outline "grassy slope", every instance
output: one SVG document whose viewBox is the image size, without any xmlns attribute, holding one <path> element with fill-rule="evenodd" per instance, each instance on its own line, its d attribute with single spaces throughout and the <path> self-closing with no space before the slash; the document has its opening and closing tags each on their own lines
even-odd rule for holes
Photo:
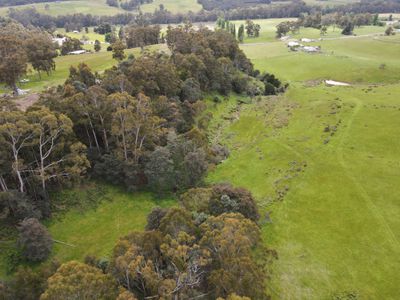
<svg viewBox="0 0 400 300">
<path fill-rule="evenodd" d="M 61 262 L 65 262 L 71 260 L 83 260 L 86 255 L 95 255 L 100 258 L 109 257 L 114 246 L 119 237 L 125 235 L 134 230 L 143 230 L 146 223 L 146 218 L 151 209 L 156 206 L 167 207 L 175 204 L 175 200 L 171 199 L 157 199 L 152 195 L 148 193 L 131 193 L 125 192 L 117 188 L 113 188 L 108 186 L 101 186 L 103 201 L 95 208 L 85 205 L 83 207 L 76 207 L 62 215 L 56 216 L 46 224 L 53 238 L 73 246 L 69 246 L 59 243 L 55 243 L 52 256 Z M 71 198 L 73 202 L 83 203 L 89 201 L 87 191 L 93 194 L 93 188 L 82 188 L 66 191 L 53 198 L 53 202 L 59 206 L 64 206 Z M 5 257 L 0 254 L 0 279 L 6 277 L 5 270 Z"/>
<path fill-rule="evenodd" d="M 191 11 L 196 12 L 202 9 L 201 5 L 197 3 L 197 0 L 155 0 L 151 3 L 142 5 L 140 9 L 144 12 L 154 12 L 155 9 L 158 9 L 160 4 L 163 4 L 166 9 L 174 13 L 185 13 Z"/>
<path fill-rule="evenodd" d="M 109 199 L 102 202 L 97 208 L 82 212 L 77 209 L 70 211 L 60 220 L 53 220 L 48 226 L 53 238 L 77 246 L 75 247 L 70 247 L 60 244 L 55 244 L 54 255 L 57 259 L 63 262 L 70 260 L 81 260 L 88 254 L 95 255 L 99 257 L 105 257 L 109 256 L 114 245 L 118 238 L 134 230 L 143 230 L 146 223 L 147 214 L 156 206 L 170 206 L 174 204 L 174 200 L 156 200 L 150 193 L 128 193 L 115 188 L 107 187 L 105 197 Z M 77 195 L 84 194 L 84 191 L 79 190 Z"/>
<path fill-rule="evenodd" d="M 312 55 L 288 52 L 281 42 L 264 45 L 242 46 L 259 69 L 271 71 L 292 84 L 289 91 L 277 100 L 271 100 L 240 107 L 240 118 L 231 123 L 217 116 L 231 115 L 235 107 L 235 101 L 231 100 L 219 107 L 211 128 L 232 148 L 232 155 L 209 176 L 209 182 L 228 181 L 251 189 L 257 198 L 263 212 L 270 211 L 273 223 L 264 226 L 263 231 L 267 244 L 279 252 L 279 260 L 275 263 L 270 292 L 277 299 L 330 299 L 335 293 L 354 291 L 363 299 L 396 299 L 398 295 L 398 278 L 400 247 L 400 222 L 398 218 L 400 211 L 398 184 L 400 160 L 400 143 L 397 137 L 397 129 L 400 125 L 399 80 L 399 61 L 396 56 L 400 49 L 399 37 L 381 38 L 384 42 L 367 38 L 327 41 L 321 42 L 323 49 L 334 54 Z M 329 78 L 357 83 L 356 87 L 330 88 L 320 84 L 312 86 L 312 80 Z M 323 130 L 327 125 L 339 127 L 333 136 Z M 278 191 L 287 190 L 286 195 L 280 201 Z M 381 63 L 387 63 L 385 70 L 378 69 Z"/>
<path fill-rule="evenodd" d="M 17 6 L 13 6 L 12 8 L 21 9 L 30 7 L 34 7 L 41 13 L 49 14 L 53 16 L 79 13 L 97 15 L 114 15 L 120 13 L 126 13 L 128 12 L 120 8 L 111 7 L 106 4 L 106 0 L 74 0 L 70 1 L 65 1 L 49 3 L 49 9 L 45 10 L 46 3 L 41 3 Z M 164 4 L 164 7 L 170 11 L 176 13 L 184 13 L 189 11 L 193 11 L 195 12 L 201 10 L 202 6 L 195 0 L 154 0 L 154 3 L 144 4 L 141 8 L 143 12 L 153 12 L 160 4 Z M 3 16 L 7 14 L 9 7 L 0 7 L 0 16 Z"/>
<path fill-rule="evenodd" d="M 246 38 L 244 42 L 249 43 L 276 42 L 276 25 L 282 22 L 287 21 L 294 21 L 297 19 L 289 18 L 282 18 L 280 19 L 269 19 L 255 20 L 253 21 L 261 26 L 261 32 L 259 38 Z M 305 38 L 311 38 L 315 39 L 322 38 L 334 38 L 341 37 L 341 30 L 338 28 L 329 27 L 327 33 L 324 37 L 320 35 L 320 31 L 312 28 L 301 28 L 300 32 L 293 35 L 294 34 L 289 33 L 289 35 L 296 39 Z M 355 35 L 361 35 L 377 33 L 383 33 L 385 29 L 384 27 L 372 26 L 363 26 L 354 30 Z M 233 21 L 235 22 L 237 30 L 241 24 L 245 24 L 245 21 Z"/>
<path fill-rule="evenodd" d="M 55 16 L 60 15 L 65 15 L 69 14 L 80 13 L 96 15 L 112 15 L 127 12 L 119 8 L 111 7 L 106 4 L 106 0 L 74 0 L 72 1 L 65 1 L 48 3 L 50 7 L 49 6 L 49 10 L 45 10 L 46 3 L 39 3 L 35 4 L 18 6 L 14 6 L 13 8 L 20 9 L 31 7 L 35 7 L 39 12 Z M 0 15 L 4 15 L 8 12 L 8 7 L 0 8 Z"/>
<path fill-rule="evenodd" d="M 83 39 L 83 36 L 85 36 L 91 41 L 99 40 L 102 43 L 106 42 L 105 41 L 105 35 L 100 34 L 96 33 L 93 31 L 94 27 L 88 27 L 89 31 L 87 34 L 84 29 L 79 33 L 69 32 L 67 33 L 64 28 L 59 28 L 54 34 L 60 33 L 61 34 L 66 35 L 72 38 L 81 39 L 79 40 Z M 106 50 L 104 46 L 102 50 Z"/>
</svg>

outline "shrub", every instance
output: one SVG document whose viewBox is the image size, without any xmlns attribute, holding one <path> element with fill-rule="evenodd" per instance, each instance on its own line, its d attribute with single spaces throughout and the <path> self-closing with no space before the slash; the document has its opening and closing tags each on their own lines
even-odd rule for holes
<svg viewBox="0 0 400 300">
<path fill-rule="evenodd" d="M 158 207 L 154 207 L 156 208 L 153 208 L 149 215 L 147 217 L 147 224 L 145 229 L 148 230 L 155 230 L 159 228 L 162 218 L 167 214 L 168 210 L 169 209 Z"/>
<path fill-rule="evenodd" d="M 35 207 L 30 198 L 26 194 L 15 191 L 11 191 L 7 192 L 0 192 L 0 215 L 4 218 L 12 218 L 16 220 L 22 220 L 26 218 L 41 218 L 41 214 L 39 210 Z"/>
<path fill-rule="evenodd" d="M 50 255 L 53 244 L 53 241 L 45 226 L 44 226 L 36 219 L 34 218 L 24 219 L 19 228 L 20 236 L 19 234 L 18 244 L 21 249 L 23 257 L 31 261 L 43 261 Z"/>
<path fill-rule="evenodd" d="M 180 200 L 181 203 L 187 210 L 192 211 L 199 213 L 208 213 L 209 203 L 210 200 L 212 196 L 213 192 L 211 188 L 194 188 L 189 190 L 185 193 L 181 195 Z"/>
<path fill-rule="evenodd" d="M 228 184 L 220 184 L 213 187 L 213 195 L 209 203 L 209 210 L 210 214 L 217 216 L 222 214 L 231 212 L 234 213 L 241 213 L 245 217 L 254 221 L 256 221 L 259 219 L 259 215 L 256 203 L 251 193 L 247 190 L 243 188 L 235 188 Z"/>
</svg>

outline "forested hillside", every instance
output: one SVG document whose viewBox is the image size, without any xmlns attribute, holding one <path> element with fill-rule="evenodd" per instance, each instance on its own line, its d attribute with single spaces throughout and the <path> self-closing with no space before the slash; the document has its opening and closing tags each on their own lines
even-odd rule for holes
<svg viewBox="0 0 400 300">
<path fill-rule="evenodd" d="M 399 166 L 400 86 L 400 2 L 396 0 L 343 1 L 339 0 L 276 1 L 130 0 L 76 0 L 27 4 L 0 8 L 0 87 L 0 300 L 80 300 L 93 299 L 116 300 L 225 300 L 332 299 L 336 300 L 397 299 L 400 244 Z"/>
</svg>

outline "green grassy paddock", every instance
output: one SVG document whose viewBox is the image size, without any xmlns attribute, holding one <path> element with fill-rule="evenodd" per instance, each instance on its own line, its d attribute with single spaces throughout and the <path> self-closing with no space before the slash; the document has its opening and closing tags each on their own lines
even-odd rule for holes
<svg viewBox="0 0 400 300">
<path fill-rule="evenodd" d="M 151 209 L 156 206 L 167 207 L 175 205 L 175 199 L 171 198 L 156 199 L 152 194 L 143 192 L 133 193 L 126 192 L 119 188 L 102 185 L 91 185 L 65 191 L 52 197 L 53 205 L 64 209 L 62 213 L 57 213 L 45 224 L 53 238 L 63 243 L 55 243 L 50 259 L 56 259 L 62 263 L 71 260 L 83 261 L 87 255 L 94 255 L 99 258 L 109 258 L 113 248 L 118 238 L 136 230 L 143 230 L 147 221 L 147 216 Z M 88 193 L 93 193 L 94 189 L 101 189 L 101 202 L 94 206 L 87 204 L 93 199 L 89 199 Z M 9 277 L 6 273 L 6 250 L 0 256 L 0 279 Z M 12 242 L 9 246 L 14 246 Z M 69 209 L 70 205 L 74 208 Z"/>
<path fill-rule="evenodd" d="M 400 211 L 398 184 L 400 160 L 400 144 L 397 138 L 397 129 L 400 125 L 399 80 L 399 63 L 395 55 L 400 50 L 397 37 L 368 38 L 322 41 L 323 51 L 334 51 L 333 55 L 313 55 L 288 52 L 283 43 L 277 42 L 266 45 L 243 45 L 244 50 L 260 69 L 272 72 L 292 84 L 286 94 L 246 105 L 239 105 L 232 99 L 209 109 L 215 112 L 211 127 L 212 136 L 227 144 L 232 151 L 231 156 L 209 175 L 208 182 L 231 181 L 234 185 L 249 188 L 254 194 L 262 211 L 263 235 L 267 246 L 277 250 L 279 258 L 274 264 L 269 291 L 274 299 L 329 299 L 341 293 L 357 295 L 359 299 L 397 299 L 400 246 L 400 222 L 398 218 Z M 357 84 L 350 87 L 327 87 L 317 80 L 329 78 Z M 273 222 L 265 224 L 263 217 L 268 211 Z M 387 67 L 381 71 L 379 65 L 385 62 Z M 337 129 L 326 132 L 326 126 Z M 233 121 L 227 121 L 234 111 Z"/>
<path fill-rule="evenodd" d="M 152 13 L 155 9 L 159 9 L 160 4 L 163 4 L 165 8 L 166 9 L 174 13 L 185 13 L 190 11 L 195 12 L 199 11 L 203 8 L 202 7 L 201 5 L 197 3 L 197 0 L 155 0 L 151 3 L 141 5 L 141 9 L 143 12 L 147 12 Z"/>
<path fill-rule="evenodd" d="M 9 8 L 21 9 L 33 7 L 37 9 L 38 12 L 54 16 L 61 15 L 66 15 L 70 14 L 79 13 L 97 15 L 113 15 L 126 12 L 125 10 L 118 8 L 109 6 L 106 4 L 106 0 L 74 0 L 70 1 L 50 2 L 46 4 L 50 5 L 48 10 L 45 9 L 46 3 L 41 3 L 8 7 L 4 7 L 0 8 L 0 15 L 3 16 L 7 14 Z"/>
</svg>

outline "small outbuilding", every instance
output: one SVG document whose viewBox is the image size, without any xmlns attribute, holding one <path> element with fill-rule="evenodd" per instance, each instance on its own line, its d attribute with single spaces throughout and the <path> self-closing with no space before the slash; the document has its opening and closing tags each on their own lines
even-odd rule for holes
<svg viewBox="0 0 400 300">
<path fill-rule="evenodd" d="M 310 53 L 316 53 L 320 52 L 321 48 L 320 50 L 320 47 L 316 46 L 305 46 L 301 49 L 305 52 Z"/>
<path fill-rule="evenodd" d="M 86 50 L 75 50 L 77 51 L 72 51 L 67 54 L 71 55 L 76 55 L 85 54 L 86 52 Z"/>
</svg>

